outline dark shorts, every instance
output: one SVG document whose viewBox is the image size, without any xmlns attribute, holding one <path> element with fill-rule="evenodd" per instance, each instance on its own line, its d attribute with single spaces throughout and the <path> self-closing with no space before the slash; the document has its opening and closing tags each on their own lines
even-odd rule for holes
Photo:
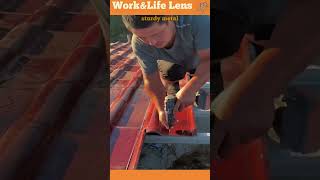
<svg viewBox="0 0 320 180">
<path fill-rule="evenodd" d="M 173 63 L 168 61 L 160 60 L 158 60 L 157 63 L 158 63 L 158 67 L 160 74 L 162 78 L 167 80 L 170 81 L 177 81 L 182 79 L 185 77 L 186 73 L 189 73 L 191 75 L 195 73 L 196 69 L 187 70 L 182 66 L 178 64 Z"/>
</svg>

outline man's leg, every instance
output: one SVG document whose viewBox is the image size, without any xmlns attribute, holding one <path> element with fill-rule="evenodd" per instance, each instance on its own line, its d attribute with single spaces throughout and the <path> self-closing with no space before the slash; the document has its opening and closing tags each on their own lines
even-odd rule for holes
<svg viewBox="0 0 320 180">
<path fill-rule="evenodd" d="M 183 79 L 186 73 L 186 70 L 180 65 L 167 61 L 162 60 L 158 60 L 157 62 L 160 73 L 161 80 L 167 91 L 167 94 L 174 95 L 178 92 L 180 88 L 179 85 L 179 80 Z"/>
</svg>

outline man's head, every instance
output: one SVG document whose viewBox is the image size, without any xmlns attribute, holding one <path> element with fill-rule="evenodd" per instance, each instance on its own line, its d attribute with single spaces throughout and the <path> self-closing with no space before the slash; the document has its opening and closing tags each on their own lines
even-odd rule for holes
<svg viewBox="0 0 320 180">
<path fill-rule="evenodd" d="M 151 16 L 131 15 L 124 15 L 126 16 L 122 16 L 122 20 L 127 29 L 141 39 L 144 43 L 148 44 L 157 48 L 163 48 L 171 46 L 173 42 L 175 35 L 175 25 L 172 21 L 168 21 L 164 20 L 163 19 L 164 16 L 157 16 L 159 19 L 159 21 L 154 21 L 149 19 L 149 18 L 153 18 L 156 16 Z"/>
</svg>

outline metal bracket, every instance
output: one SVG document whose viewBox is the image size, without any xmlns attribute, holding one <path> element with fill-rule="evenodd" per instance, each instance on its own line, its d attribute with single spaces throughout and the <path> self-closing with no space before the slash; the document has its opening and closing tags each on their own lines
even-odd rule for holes
<svg viewBox="0 0 320 180">
<path fill-rule="evenodd" d="M 151 135 L 147 135 L 145 138 L 144 143 L 148 143 L 167 144 L 210 144 L 210 133 L 197 133 L 197 135 L 195 136 L 167 136 Z"/>
</svg>

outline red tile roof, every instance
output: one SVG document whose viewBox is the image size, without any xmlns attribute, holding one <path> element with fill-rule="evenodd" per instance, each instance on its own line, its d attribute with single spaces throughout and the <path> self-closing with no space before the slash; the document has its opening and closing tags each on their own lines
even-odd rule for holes
<svg viewBox="0 0 320 180">
<path fill-rule="evenodd" d="M 108 94 L 107 87 L 106 56 L 105 47 L 95 11 L 88 0 L 74 0 L 70 1 L 60 0 L 24 0 L 0 1 L 0 120 L 0 180 L 15 179 L 36 179 L 40 178 L 49 179 L 106 179 L 105 169 L 107 162 L 106 152 L 108 151 L 106 144 L 107 132 L 106 120 L 108 117 L 106 107 Z"/>
<path fill-rule="evenodd" d="M 110 165 L 111 169 L 132 169 L 136 168 L 143 143 L 144 136 L 148 133 L 174 136 L 185 135 L 190 136 L 196 134 L 196 129 L 194 116 L 192 107 L 186 108 L 183 112 L 179 112 L 176 116 L 179 120 L 170 131 L 166 129 L 161 125 L 159 123 L 155 108 L 146 94 L 143 90 L 142 77 L 142 73 L 132 52 L 130 44 L 124 43 L 115 43 L 111 45 L 110 54 L 111 54 L 110 69 L 111 74 L 110 77 L 111 81 L 110 98 L 110 118 L 111 126 Z"/>
</svg>

